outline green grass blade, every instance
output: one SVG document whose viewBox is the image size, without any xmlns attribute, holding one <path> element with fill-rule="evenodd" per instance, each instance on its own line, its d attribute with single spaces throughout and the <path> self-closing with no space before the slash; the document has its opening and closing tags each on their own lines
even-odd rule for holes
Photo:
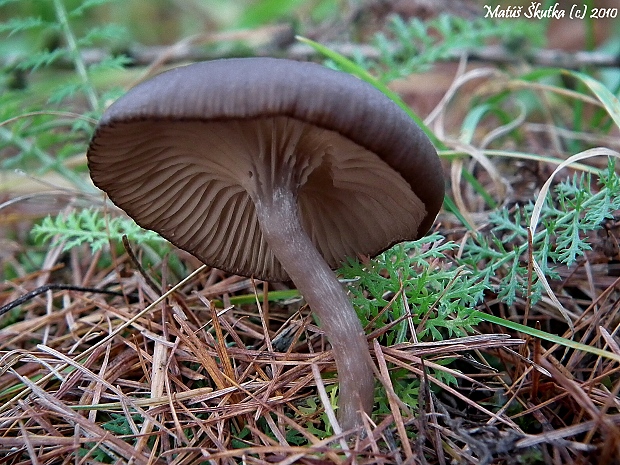
<svg viewBox="0 0 620 465">
<path fill-rule="evenodd" d="M 620 355 L 568 339 L 517 323 L 492 315 L 478 311 L 474 311 L 472 317 L 476 318 L 514 330 L 541 339 L 566 347 L 578 350 L 602 357 L 615 361 L 620 363 Z"/>
<path fill-rule="evenodd" d="M 620 100 L 608 89 L 600 82 L 585 74 L 580 72 L 566 70 L 563 72 L 581 81 L 588 86 L 588 87 L 602 103 L 609 114 L 619 128 L 620 128 Z"/>
<path fill-rule="evenodd" d="M 424 123 L 420 117 L 393 91 L 388 86 L 377 79 L 367 71 L 351 60 L 321 44 L 301 36 L 297 36 L 297 40 L 308 45 L 323 55 L 332 60 L 343 70 L 372 85 L 383 93 L 393 101 L 415 121 L 431 140 L 438 149 L 446 147 L 443 144 Z"/>
</svg>

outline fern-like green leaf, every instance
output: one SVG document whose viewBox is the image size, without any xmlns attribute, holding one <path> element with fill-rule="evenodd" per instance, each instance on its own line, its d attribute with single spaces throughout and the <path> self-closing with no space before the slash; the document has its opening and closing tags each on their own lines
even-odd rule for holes
<svg viewBox="0 0 620 465">
<path fill-rule="evenodd" d="M 56 26 L 38 17 L 30 17 L 26 18 L 13 18 L 7 21 L 0 23 L 0 33 L 8 33 L 9 37 L 20 32 L 47 27 L 54 27 Z"/>
<path fill-rule="evenodd" d="M 532 254 L 548 279 L 556 279 L 558 275 L 554 268 L 559 263 L 570 267 L 591 248 L 587 233 L 601 227 L 601 221 L 613 217 L 613 213 L 620 209 L 620 183 L 611 160 L 609 169 L 601 174 L 598 188 L 594 187 L 590 174 L 577 177 L 560 182 L 546 200 L 539 222 L 546 226 L 532 238 Z M 472 236 L 460 261 L 463 265 L 482 271 L 486 284 L 504 301 L 510 305 L 520 297 L 526 297 L 528 277 L 528 225 L 531 217 L 532 204 L 509 211 L 503 208 L 489 216 L 490 232 Z M 542 296 L 543 288 L 533 273 L 530 299 L 535 302 Z M 491 278 L 498 280 L 499 284 L 491 282 Z"/>
<path fill-rule="evenodd" d="M 141 228 L 130 219 L 126 217 L 118 217 L 106 218 L 96 209 L 86 209 L 79 211 L 73 211 L 66 215 L 60 215 L 54 218 L 49 216 L 33 228 L 32 233 L 36 241 L 43 243 L 51 243 L 52 247 L 63 243 L 64 252 L 87 242 L 93 252 L 106 247 L 112 242 L 121 243 L 123 236 L 127 236 L 130 241 L 140 244 L 145 243 L 166 243 L 165 239 L 153 232 Z"/>
</svg>

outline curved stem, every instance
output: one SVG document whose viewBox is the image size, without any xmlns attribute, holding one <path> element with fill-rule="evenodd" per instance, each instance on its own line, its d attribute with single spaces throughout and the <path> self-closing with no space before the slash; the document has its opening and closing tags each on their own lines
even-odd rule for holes
<svg viewBox="0 0 620 465">
<path fill-rule="evenodd" d="M 289 189 L 276 188 L 271 199 L 256 199 L 256 210 L 263 234 L 280 262 L 317 317 L 332 347 L 340 384 L 338 416 L 344 430 L 362 426 L 361 411 L 371 412 L 374 394 L 374 381 L 371 356 L 361 323 L 343 288 L 300 224 L 295 196 Z"/>
</svg>

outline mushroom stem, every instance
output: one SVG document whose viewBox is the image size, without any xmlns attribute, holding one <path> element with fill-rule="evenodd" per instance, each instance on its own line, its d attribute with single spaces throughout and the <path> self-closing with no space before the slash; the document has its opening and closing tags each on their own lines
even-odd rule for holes
<svg viewBox="0 0 620 465">
<path fill-rule="evenodd" d="M 372 360 L 362 325 L 342 286 L 304 230 L 299 219 L 297 203 L 294 194 L 288 189 L 275 189 L 273 198 L 256 200 L 256 212 L 264 236 L 277 258 L 320 321 L 320 325 L 331 344 L 340 383 L 340 392 L 338 408 L 338 417 L 342 428 L 346 430 L 361 426 L 361 411 L 371 413 L 374 395 L 374 378 L 372 368 Z"/>
<path fill-rule="evenodd" d="M 319 320 L 321 327 L 331 344 L 339 379 L 339 396 L 338 415 L 341 426 L 345 431 L 362 425 L 361 411 L 370 413 L 373 405 L 374 389 L 373 363 L 363 329 L 359 319 L 341 284 L 314 245 L 302 226 L 299 218 L 296 197 L 290 189 L 276 188 L 271 198 L 255 199 L 256 212 L 264 236 L 273 252 Z"/>
</svg>

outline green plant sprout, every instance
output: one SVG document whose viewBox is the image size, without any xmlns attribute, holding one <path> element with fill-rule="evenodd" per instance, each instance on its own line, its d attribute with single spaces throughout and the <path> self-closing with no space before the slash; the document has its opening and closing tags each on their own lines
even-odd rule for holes
<svg viewBox="0 0 620 465">
<path fill-rule="evenodd" d="M 438 17 L 425 21 L 415 17 L 406 20 L 396 14 L 392 17 L 385 32 L 376 33 L 373 42 L 380 52 L 379 57 L 371 61 L 361 56 L 356 56 L 356 63 L 376 75 L 381 75 L 384 82 L 427 70 L 432 64 L 484 46 L 489 39 L 498 41 L 513 54 L 526 55 L 531 48 L 541 46 L 545 36 L 543 23 L 523 20 L 501 21 L 490 21 L 484 18 L 467 18 L 442 13 Z"/>
<path fill-rule="evenodd" d="M 620 209 L 620 185 L 614 162 L 611 158 L 607 171 L 599 175 L 599 185 L 596 191 L 590 173 L 576 175 L 556 185 L 552 194 L 547 197 L 539 222 L 544 226 L 532 236 L 531 245 L 534 257 L 546 276 L 553 280 L 559 277 L 552 264 L 564 264 L 570 267 L 591 248 L 586 233 L 600 228 L 603 221 L 612 218 L 615 211 Z M 500 300 L 512 305 L 518 297 L 526 297 L 528 284 L 532 284 L 532 303 L 538 302 L 542 294 L 541 282 L 535 279 L 533 283 L 527 283 L 528 267 L 526 256 L 529 246 L 527 225 L 529 225 L 534 205 L 530 204 L 509 210 L 504 208 L 491 212 L 488 222 L 489 234 L 473 234 L 465 246 L 460 263 L 472 268 L 481 268 L 479 278 L 497 293 Z M 491 284 L 492 279 L 501 277 L 496 284 Z"/>
</svg>

